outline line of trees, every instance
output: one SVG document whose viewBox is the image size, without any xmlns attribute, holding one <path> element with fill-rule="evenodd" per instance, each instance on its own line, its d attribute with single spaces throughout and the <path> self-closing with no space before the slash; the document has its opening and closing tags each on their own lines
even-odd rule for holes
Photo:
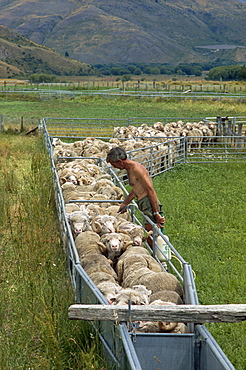
<svg viewBox="0 0 246 370">
<path fill-rule="evenodd" d="M 187 64 L 180 64 L 176 66 L 155 64 L 146 64 L 112 65 L 101 65 L 92 66 L 94 67 L 94 74 L 90 70 L 90 75 L 101 76 L 105 75 L 116 76 L 116 80 L 127 81 L 137 77 L 140 81 L 142 74 L 161 75 L 159 74 L 178 75 L 190 75 L 201 76 L 203 72 L 203 66 Z M 230 65 L 226 66 L 218 66 L 211 68 L 205 78 L 206 80 L 223 81 L 241 81 L 246 80 L 246 66 L 234 65 Z M 30 82 L 35 83 L 50 82 L 59 82 L 57 76 L 49 74 L 40 74 L 36 73 L 31 75 L 27 76 Z"/>
<path fill-rule="evenodd" d="M 207 77 L 208 80 L 215 80 L 228 81 L 235 80 L 233 81 L 240 80 L 246 80 L 246 67 L 245 65 L 241 66 L 237 65 L 232 65 L 230 66 L 223 66 L 217 67 L 210 69 L 210 70 Z"/>
<path fill-rule="evenodd" d="M 97 71 L 99 75 L 110 75 L 121 76 L 131 74 L 129 75 L 139 76 L 142 74 L 147 74 L 156 75 L 165 74 L 190 75 L 201 76 L 203 70 L 201 65 L 195 64 L 181 64 L 174 66 L 175 65 L 151 63 L 153 64 L 137 63 L 133 63 L 131 64 L 97 64 L 93 66 Z"/>
<path fill-rule="evenodd" d="M 154 63 L 150 64 L 139 63 L 125 64 L 97 64 L 93 66 L 96 71 L 97 75 L 101 76 L 105 75 L 118 76 L 118 79 L 122 79 L 122 76 L 128 76 L 128 80 L 133 76 L 141 76 L 142 74 L 159 75 L 161 74 L 166 75 L 186 75 L 201 76 L 205 70 L 209 72 L 205 79 L 212 80 L 220 80 L 224 81 L 235 80 L 246 80 L 246 67 L 239 65 L 217 65 L 219 62 L 198 64 L 196 63 L 188 64 L 184 64 L 186 63 L 175 65 Z"/>
</svg>

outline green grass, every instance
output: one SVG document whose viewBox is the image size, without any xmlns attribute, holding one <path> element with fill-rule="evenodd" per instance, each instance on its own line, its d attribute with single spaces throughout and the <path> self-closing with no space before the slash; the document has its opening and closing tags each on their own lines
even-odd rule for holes
<svg viewBox="0 0 246 370">
<path fill-rule="evenodd" d="M 0 106 L 1 114 L 12 117 L 19 117 L 24 116 L 25 118 L 62 117 L 111 118 L 144 117 L 174 117 L 178 118 L 185 117 L 199 117 L 234 116 L 246 116 L 246 104 L 238 102 L 208 101 L 201 102 L 187 101 L 169 102 L 158 99 L 141 100 L 130 98 L 124 98 L 114 99 L 98 97 L 82 97 L 62 100 L 58 99 L 47 101 L 25 101 L 7 100 L 3 98 L 0 101 Z"/>
<path fill-rule="evenodd" d="M 51 178 L 48 159 L 38 138 L 19 135 L 1 135 L 0 142 L 0 227 L 1 299 L 1 349 L 0 361 L 4 369 L 24 369 L 29 367 L 33 369 L 99 369 L 101 365 L 97 353 L 97 344 L 89 340 L 91 329 L 78 322 L 67 322 L 67 308 L 74 300 L 70 285 L 65 259 L 59 240 L 59 228 L 53 199 Z M 199 299 L 202 304 L 245 303 L 245 201 L 246 197 L 245 174 L 246 164 L 203 164 L 201 165 L 183 165 L 154 179 L 155 187 L 161 200 L 166 218 L 165 230 L 172 244 L 191 265 L 195 273 Z M 168 102 L 156 100 L 141 101 L 134 99 L 79 98 L 75 99 L 33 102 L 0 100 L 0 108 L 5 120 L 6 125 L 19 123 L 19 117 L 24 116 L 24 122 L 36 122 L 43 117 L 70 117 L 113 118 L 140 117 L 170 117 L 241 116 L 246 116 L 246 105 L 239 103 L 213 102 Z M 209 324 L 209 329 L 237 370 L 245 370 L 245 322 L 234 324 Z"/>
<path fill-rule="evenodd" d="M 186 261 L 190 263 L 195 273 L 195 281 L 198 293 L 198 297 L 201 304 L 233 304 L 245 303 L 246 289 L 246 276 L 245 267 L 246 263 L 245 246 L 246 231 L 245 226 L 245 212 L 246 186 L 245 181 L 246 163 L 236 164 L 224 164 L 182 165 L 164 174 L 154 178 L 154 184 L 163 208 L 166 219 L 165 232 L 169 237 L 170 241 Z M 209 324 L 208 328 L 233 364 L 237 370 L 244 370 L 246 365 L 245 354 L 245 338 L 246 322 L 234 324 Z"/>
<path fill-rule="evenodd" d="M 1 348 L 0 358 L 1 368 L 6 370 L 27 369 L 68 369 L 93 370 L 102 368 L 99 354 L 99 344 L 90 326 L 80 321 L 68 321 L 68 307 L 75 302 L 67 269 L 66 257 L 60 241 L 58 220 L 54 201 L 53 186 L 49 160 L 41 138 L 10 135 L 0 135 L 0 150 L 1 154 L 0 165 L 0 236 L 0 256 L 1 270 L 0 274 L 1 290 L 0 316 L 1 328 L 0 344 Z"/>
</svg>

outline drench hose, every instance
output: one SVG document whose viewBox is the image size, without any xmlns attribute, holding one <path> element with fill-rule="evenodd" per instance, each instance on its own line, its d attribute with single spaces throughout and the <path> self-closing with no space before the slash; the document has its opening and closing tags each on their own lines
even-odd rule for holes
<svg viewBox="0 0 246 370">
<path fill-rule="evenodd" d="M 166 259 L 171 259 L 171 253 L 170 249 L 168 245 L 163 238 L 159 235 L 158 236 L 156 240 L 158 245 L 160 249 L 157 249 L 157 256 L 161 263 L 162 262 L 166 262 Z M 159 214 L 162 216 L 164 216 L 162 209 L 162 205 L 161 204 L 159 205 L 160 209 Z M 163 225 L 160 229 L 167 239 L 169 240 L 169 239 L 165 234 L 164 230 L 164 226 Z M 166 257 L 166 258 L 163 255 L 163 253 Z M 161 252 L 159 251 L 161 250 Z"/>
</svg>

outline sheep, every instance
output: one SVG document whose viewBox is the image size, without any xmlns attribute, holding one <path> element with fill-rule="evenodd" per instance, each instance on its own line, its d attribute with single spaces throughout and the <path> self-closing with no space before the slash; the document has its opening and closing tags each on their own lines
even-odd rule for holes
<svg viewBox="0 0 246 370">
<path fill-rule="evenodd" d="M 151 233 L 150 231 L 147 235 L 148 236 L 144 236 L 144 229 L 139 225 L 129 222 L 122 222 L 116 226 L 118 227 L 116 228 L 117 232 L 124 233 L 128 234 L 132 239 L 133 241 L 133 245 L 140 246 L 147 238 Z"/>
<path fill-rule="evenodd" d="M 101 283 L 110 282 L 115 284 L 116 282 L 115 278 L 110 274 L 100 271 L 99 272 L 95 272 L 91 274 L 90 273 L 90 278 L 96 286 L 100 286 Z"/>
<path fill-rule="evenodd" d="M 121 188 L 114 186 L 113 187 L 110 185 L 105 185 L 105 186 L 98 189 L 97 192 L 99 194 L 101 194 L 106 195 L 107 199 L 116 200 L 118 200 L 123 199 L 124 195 L 124 194 Z"/>
<path fill-rule="evenodd" d="M 203 133 L 202 130 L 191 127 L 191 129 L 184 129 L 181 136 L 188 137 L 188 151 L 191 151 L 192 148 L 196 148 L 200 150 L 203 137 Z M 187 127 L 189 127 L 188 125 Z"/>
<path fill-rule="evenodd" d="M 149 296 L 151 293 L 151 291 L 146 289 L 144 286 L 139 285 L 131 288 L 123 288 L 116 294 L 115 299 L 112 300 L 114 305 L 124 305 L 128 304 L 128 300 L 130 300 L 132 305 L 145 305 L 149 304 Z"/>
<path fill-rule="evenodd" d="M 77 249 L 80 259 L 82 259 L 88 255 L 91 254 L 102 254 L 106 252 L 106 247 L 100 241 L 100 236 L 96 233 L 92 231 L 85 231 L 81 233 L 75 238 L 75 245 Z"/>
<path fill-rule="evenodd" d="M 107 273 L 111 275 L 117 280 L 117 275 L 115 271 L 112 267 L 110 262 L 109 261 L 104 255 L 100 254 L 90 254 L 81 259 L 81 265 L 85 271 L 89 276 L 94 273 L 97 272 L 103 272 Z"/>
<path fill-rule="evenodd" d="M 124 239 L 122 234 L 116 233 L 110 233 L 108 234 L 103 234 L 100 240 L 106 247 L 107 248 L 107 252 L 106 252 L 108 259 L 109 259 L 114 263 L 115 263 L 117 259 L 129 245 L 132 245 L 132 241 L 129 241 L 125 246 L 124 243 Z"/>
<path fill-rule="evenodd" d="M 62 141 L 61 139 L 57 138 L 53 138 L 52 143 L 52 144 L 54 147 L 58 146 L 62 146 L 64 148 L 74 148 L 74 143 L 67 143 Z"/>
<path fill-rule="evenodd" d="M 89 216 L 86 212 L 82 211 L 74 211 L 67 216 L 74 238 L 79 234 L 84 231 L 92 230 L 91 229 L 89 220 Z"/>
<path fill-rule="evenodd" d="M 161 300 L 166 302 L 170 302 L 176 304 L 176 305 L 183 304 L 183 301 L 178 293 L 174 291 L 170 290 L 162 290 L 151 294 L 149 299 L 150 303 L 157 300 Z"/>
<path fill-rule="evenodd" d="M 125 256 L 117 265 L 117 269 L 118 277 L 119 281 L 122 281 L 122 287 L 131 287 L 137 284 L 132 284 L 136 277 L 136 274 L 140 276 L 147 274 L 151 272 L 159 272 L 163 271 L 161 266 L 152 256 L 148 255 L 140 255 L 136 253 Z M 150 287 L 147 289 L 151 289 Z"/>
<path fill-rule="evenodd" d="M 140 332 L 152 332 L 157 333 L 155 332 L 176 333 L 186 333 L 188 330 L 185 324 L 184 323 L 170 322 L 158 321 L 160 322 L 152 322 L 150 321 L 146 322 L 140 321 L 138 327 L 137 331 Z M 156 300 L 149 304 L 152 305 L 176 305 L 173 303 L 169 302 L 165 302 L 161 300 Z"/>
<path fill-rule="evenodd" d="M 53 159 L 56 164 L 57 162 L 59 157 L 72 157 L 76 156 L 76 154 L 73 150 L 69 149 L 65 149 L 61 146 L 56 146 L 53 150 Z"/>
<path fill-rule="evenodd" d="M 78 204 L 72 203 L 67 203 L 69 204 L 65 204 L 65 208 L 66 216 L 67 216 L 71 213 L 75 211 L 80 211 L 80 208 Z"/>
<path fill-rule="evenodd" d="M 69 203 L 71 199 L 72 200 L 90 200 L 94 195 L 94 193 L 92 192 L 80 192 L 76 191 L 76 189 L 73 191 L 69 191 L 71 190 L 67 189 L 63 191 L 63 196 L 65 203 Z"/>
<path fill-rule="evenodd" d="M 124 213 L 120 214 L 118 213 L 119 205 L 118 206 L 114 205 L 107 207 L 107 214 L 110 215 L 111 215 L 119 219 L 119 215 L 120 217 L 120 218 L 126 221 L 132 222 L 132 218 L 130 212 L 128 210 Z"/>
<path fill-rule="evenodd" d="M 131 286 L 138 284 L 145 285 L 147 289 L 151 289 L 153 294 L 154 293 L 155 293 L 162 290 L 168 290 L 175 291 L 182 299 L 183 295 L 183 289 L 180 283 L 176 277 L 172 274 L 167 272 L 162 271 L 160 272 L 155 272 L 150 270 L 141 276 L 136 270 L 135 274 L 135 279 L 133 275 L 130 283 L 130 287 Z"/>
<path fill-rule="evenodd" d="M 162 271 L 152 271 L 146 267 L 146 259 L 140 261 L 140 257 L 146 256 L 150 253 L 143 247 L 131 246 L 120 256 L 116 265 L 116 271 L 120 282 L 123 279 L 122 287 L 126 287 L 126 283 L 129 283 L 128 287 L 131 287 L 135 285 L 145 285 L 147 289 L 152 290 L 152 294 L 163 290 L 168 290 L 175 291 L 182 299 L 183 295 L 183 289 L 180 283 L 176 277 L 170 273 Z M 134 260 L 137 265 L 141 266 L 143 274 L 140 274 L 138 270 L 131 267 L 130 259 L 132 258 L 132 264 Z M 129 272 L 131 269 L 131 278 L 127 273 L 126 266 L 129 267 Z M 125 274 L 127 280 L 124 284 L 124 274 Z M 127 264 L 123 261 L 127 258 L 128 260 Z"/>
<path fill-rule="evenodd" d="M 103 208 L 99 205 L 92 203 L 90 203 L 86 205 L 86 211 L 88 214 L 90 218 L 90 221 L 95 218 L 95 217 L 99 215 L 103 215 L 104 213 L 104 208 Z"/>
<path fill-rule="evenodd" d="M 98 288 L 108 301 L 111 305 L 115 300 L 115 298 L 122 288 L 117 282 L 107 281 L 101 281 L 101 282 L 97 284 L 97 286 Z"/>
<path fill-rule="evenodd" d="M 76 174 L 72 171 L 68 169 L 64 169 L 59 175 L 59 180 L 61 185 L 67 182 L 70 182 L 75 185 L 78 185 L 78 180 Z"/>
<path fill-rule="evenodd" d="M 91 222 L 91 226 L 93 231 L 97 233 L 101 236 L 104 234 L 109 233 L 113 233 L 116 231 L 115 228 L 117 224 L 118 221 L 117 221 L 116 217 L 105 214 L 106 215 L 99 215 L 92 219 Z"/>
</svg>

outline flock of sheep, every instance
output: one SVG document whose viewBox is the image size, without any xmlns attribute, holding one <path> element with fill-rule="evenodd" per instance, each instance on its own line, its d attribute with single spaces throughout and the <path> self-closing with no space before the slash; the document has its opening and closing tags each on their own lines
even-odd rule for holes
<svg viewBox="0 0 246 370">
<path fill-rule="evenodd" d="M 217 124 L 213 122 L 188 122 L 178 121 L 165 124 L 157 122 L 150 126 L 143 124 L 139 127 L 135 126 L 125 126 L 115 127 L 113 133 L 112 137 L 108 142 L 90 137 L 82 141 L 76 141 L 73 145 L 69 144 L 62 146 L 59 143 L 59 139 L 55 139 L 54 159 L 60 156 L 67 156 L 74 157 L 78 156 L 87 157 L 100 157 L 105 159 L 108 151 L 115 146 L 121 146 L 129 153 L 129 157 L 134 160 L 140 162 L 150 171 L 153 176 L 174 165 L 175 161 L 184 149 L 184 142 L 182 138 L 187 137 L 187 150 L 192 152 L 193 148 L 199 149 L 202 145 L 206 145 L 215 139 L 217 131 Z M 118 171 L 117 175 L 120 179 L 124 179 L 124 171 Z M 87 182 L 85 177 L 84 182 Z"/>
<path fill-rule="evenodd" d="M 98 157 L 105 158 L 108 152 L 112 147 L 121 145 L 127 150 L 136 146 L 143 145 L 143 139 L 137 141 L 131 137 L 127 140 L 120 141 L 115 136 L 126 135 L 126 129 L 131 130 L 132 126 L 125 128 L 115 128 L 113 138 L 107 142 L 94 138 L 90 138 L 72 143 L 64 143 L 58 138 L 53 139 L 53 155 L 64 199 L 66 215 L 74 238 L 81 265 L 93 282 L 103 294 L 110 304 L 127 304 L 129 299 L 134 304 L 169 304 L 174 305 L 183 303 L 183 289 L 177 278 L 172 274 L 167 272 L 150 254 L 143 244 L 148 236 L 142 227 L 132 222 L 131 215 L 128 211 L 123 214 L 118 214 L 119 203 L 124 197 L 123 190 L 114 184 L 109 174 L 101 167 L 96 164 Z M 183 333 L 187 331 L 187 326 L 181 323 L 153 322 L 139 322 L 137 330 L 141 332 L 160 332 Z M 145 136 L 145 132 L 149 131 L 149 136 L 157 136 L 155 132 L 167 132 L 168 127 L 178 131 L 179 122 L 175 128 L 173 123 L 165 126 L 158 122 L 148 129 L 143 125 L 138 128 L 134 126 L 134 136 Z M 212 130 L 212 126 L 203 125 L 207 129 Z M 75 157 L 91 157 L 89 158 L 73 158 Z M 57 159 L 60 157 L 66 157 L 66 159 Z"/>
</svg>

